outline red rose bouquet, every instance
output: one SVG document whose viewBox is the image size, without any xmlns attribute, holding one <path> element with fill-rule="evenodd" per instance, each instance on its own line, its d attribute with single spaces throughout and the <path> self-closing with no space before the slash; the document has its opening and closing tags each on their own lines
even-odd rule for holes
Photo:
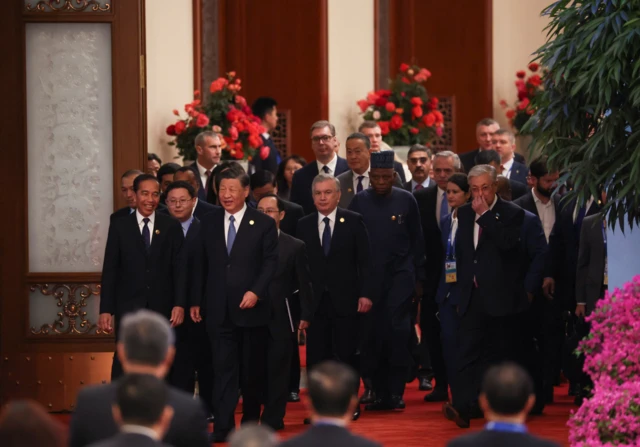
<svg viewBox="0 0 640 447">
<path fill-rule="evenodd" d="M 200 91 L 194 92 L 194 101 L 185 105 L 186 118 L 182 118 L 178 110 L 172 112 L 179 117 L 177 122 L 167 127 L 166 133 L 176 138 L 168 144 L 176 146 L 180 155 L 188 160 L 195 160 L 197 156 L 195 145 L 195 138 L 201 131 L 212 130 L 223 136 L 223 144 L 222 159 L 229 160 L 250 160 L 257 154 L 265 159 L 269 151 L 263 144 L 261 136 L 265 131 L 259 118 L 253 115 L 244 98 L 237 93 L 241 90 L 241 80 L 236 77 L 236 72 L 229 72 L 226 77 L 221 77 L 213 81 L 210 86 L 210 93 L 206 102 L 202 104 Z"/>
<path fill-rule="evenodd" d="M 501 107 L 506 110 L 505 114 L 511 126 L 515 129 L 516 133 L 520 133 L 521 129 L 535 111 L 531 106 L 531 100 L 536 94 L 542 90 L 542 77 L 538 72 L 540 68 L 538 63 L 533 62 L 528 65 L 528 70 L 531 72 L 528 78 L 526 70 L 520 70 L 516 72 L 517 80 L 514 82 L 517 89 L 517 100 L 511 109 L 506 100 L 500 100 Z"/>
<path fill-rule="evenodd" d="M 424 84 L 431 74 L 427 69 L 402 63 L 399 68 L 399 72 L 395 80 L 391 81 L 389 90 L 382 89 L 368 94 L 366 98 L 357 102 L 365 120 L 373 120 L 378 122 L 385 142 L 391 146 L 425 144 L 433 140 L 436 135 L 442 135 L 444 120 L 442 113 L 437 110 L 438 99 L 434 97 L 429 98 Z"/>
</svg>

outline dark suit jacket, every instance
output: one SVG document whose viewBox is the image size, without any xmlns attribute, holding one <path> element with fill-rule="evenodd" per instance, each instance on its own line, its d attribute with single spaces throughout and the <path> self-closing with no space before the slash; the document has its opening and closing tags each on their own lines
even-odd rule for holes
<svg viewBox="0 0 640 447">
<path fill-rule="evenodd" d="M 393 166 L 394 170 L 398 175 L 399 181 L 400 181 L 400 185 L 404 184 L 406 182 L 406 178 L 405 171 L 403 164 L 399 162 L 394 160 Z"/>
<path fill-rule="evenodd" d="M 458 227 L 456 241 L 456 253 L 458 284 L 460 291 L 460 314 L 464 313 L 468 305 L 474 285 L 474 276 L 478 285 L 476 298 L 482 300 L 485 313 L 494 316 L 505 316 L 514 313 L 526 297 L 524 286 L 524 275 L 521 268 L 522 261 L 521 234 L 524 212 L 521 208 L 496 196 L 495 206 L 476 220 L 483 231 L 475 249 L 474 244 L 474 226 L 476 215 L 470 204 L 466 204 L 458 209 Z"/>
<path fill-rule="evenodd" d="M 602 296 L 606 251 L 603 234 L 603 221 L 601 215 L 592 215 L 585 218 L 582 225 L 577 262 L 576 281 L 576 303 L 585 303 L 588 315 L 594 310 L 597 302 Z"/>
<path fill-rule="evenodd" d="M 409 180 L 403 183 L 402 188 L 410 192 L 414 192 L 412 188 L 412 181 L 410 178 Z M 437 184 L 435 182 L 433 179 L 429 179 L 429 183 L 427 187 L 428 188 L 432 187 Z M 427 189 L 425 188 L 424 188 L 422 189 Z"/>
<path fill-rule="evenodd" d="M 512 194 L 512 200 L 516 200 L 520 198 L 525 195 L 526 195 L 528 189 L 527 185 L 511 179 L 509 179 L 510 186 Z"/>
<path fill-rule="evenodd" d="M 320 240 L 317 211 L 298 221 L 297 237 L 306 244 L 313 286 L 313 292 L 315 305 L 314 310 L 320 302 L 325 291 L 329 292 L 332 306 L 338 316 L 348 316 L 357 314 L 358 301 L 361 296 L 373 299 L 374 291 L 370 289 L 372 282 L 370 278 L 371 266 L 369 237 L 361 215 L 341 208 L 337 208 L 336 221 L 332 235 L 329 255 L 325 256 Z"/>
<path fill-rule="evenodd" d="M 89 446 L 94 447 L 163 447 L 168 445 L 141 434 L 131 433 L 118 433 L 113 437 L 93 443 Z"/>
<path fill-rule="evenodd" d="M 269 325 L 272 338 L 285 340 L 291 338 L 292 333 L 297 330 L 296 322 L 300 320 L 310 321 L 312 317 L 313 295 L 309 268 L 305 245 L 303 242 L 281 231 L 278 240 L 278 267 L 276 273 L 269 285 L 269 295 L 271 303 L 272 315 Z M 296 290 L 300 290 L 298 294 L 293 295 Z M 288 318 L 291 311 L 291 320 Z M 289 305 L 287 309 L 287 300 Z"/>
<path fill-rule="evenodd" d="M 313 425 L 305 432 L 289 439 L 280 444 L 281 447 L 324 447 L 328 446 L 335 447 L 379 447 L 382 445 L 351 433 L 348 429 L 342 427 L 327 425 Z"/>
<path fill-rule="evenodd" d="M 459 304 L 459 297 L 457 291 L 457 282 L 453 283 L 446 283 L 446 276 L 441 268 L 435 301 L 439 304 L 443 303 L 449 297 L 451 304 L 455 305 Z M 446 252 L 449 241 L 449 234 L 451 230 L 452 218 L 452 214 L 449 214 L 441 220 L 441 240 L 443 257 L 443 261 L 446 256 Z"/>
<path fill-rule="evenodd" d="M 480 432 L 461 436 L 449 442 L 446 447 L 538 447 L 560 447 L 557 443 L 538 438 L 528 433 L 519 433 L 484 430 Z"/>
<path fill-rule="evenodd" d="M 270 317 L 270 308 L 267 291 L 269 283 L 276 271 L 278 262 L 278 236 L 274 219 L 247 206 L 244 216 L 237 230 L 237 235 L 231 253 L 227 255 L 227 249 L 224 231 L 225 212 L 223 208 L 214 211 L 203 218 L 200 234 L 202 238 L 201 261 L 197 261 L 202 267 L 194 270 L 194 282 L 201 285 L 205 295 L 199 300 L 195 296 L 192 305 L 200 305 L 206 307 L 206 320 L 209 327 L 223 324 L 226 316 L 235 326 L 252 327 L 267 325 Z M 240 309 L 239 306 L 246 291 L 251 291 L 259 297 L 258 303 L 252 309 Z"/>
<path fill-rule="evenodd" d="M 514 199 L 513 202 L 525 210 L 539 217 L 538 211 L 534 200 L 533 193 L 530 188 L 527 193 L 518 199 Z M 556 219 L 556 221 L 560 213 L 560 205 L 559 207 L 561 197 L 558 193 L 553 196 Z"/>
<path fill-rule="evenodd" d="M 521 163 L 514 159 L 512 166 L 510 175 L 510 179 L 521 183 L 521 184 L 527 185 L 528 168 L 525 164 Z"/>
<path fill-rule="evenodd" d="M 477 147 L 476 149 L 462 154 L 458 154 L 462 164 L 465 170 L 465 172 L 469 172 L 471 168 L 477 164 L 476 157 L 481 150 Z M 526 164 L 524 157 L 520 154 L 516 152 L 514 155 L 514 161 L 522 164 Z"/>
<path fill-rule="evenodd" d="M 116 211 L 110 215 L 110 223 L 119 218 L 128 216 L 130 214 L 135 213 L 135 208 L 133 209 L 127 206 L 122 208 L 121 208 Z M 157 211 L 162 213 L 169 214 L 166 205 L 159 203 Z"/>
<path fill-rule="evenodd" d="M 542 225 L 540 219 L 534 214 L 524 210 L 524 216 L 521 233 L 523 256 L 520 257 L 521 261 L 522 270 L 524 274 L 524 287 L 525 291 L 533 294 L 539 293 L 541 289 L 546 258 L 547 254 L 547 243 Z M 522 302 L 522 310 L 528 309 L 528 300 Z"/>
<path fill-rule="evenodd" d="M 283 201 L 285 216 L 280 223 L 280 230 L 286 233 L 291 236 L 295 237 L 297 228 L 298 222 L 305 214 L 303 208 L 298 204 L 280 199 Z"/>
<path fill-rule="evenodd" d="M 184 235 L 180 224 L 176 219 L 156 211 L 150 249 L 146 251 L 139 227 L 136 213 L 116 220 L 110 225 L 103 264 L 100 306 L 100 313 L 110 313 L 119 317 L 126 313 L 140 309 L 147 308 L 169 317 L 174 306 L 186 307 L 187 303 L 185 291 L 186 281 L 185 253 L 183 249 Z"/>
<path fill-rule="evenodd" d="M 205 215 L 221 207 L 214 205 L 210 204 L 204 200 L 198 198 L 198 202 L 195 208 L 193 213 L 194 217 L 196 217 L 201 220 Z"/>
<path fill-rule="evenodd" d="M 198 170 L 196 162 L 195 161 L 190 165 L 188 166 L 194 173 L 196 179 L 199 185 L 198 195 L 198 199 L 204 201 L 206 201 L 206 185 L 203 185 L 201 179 L 199 170 Z"/>
<path fill-rule="evenodd" d="M 110 438 L 118 433 L 118 428 L 112 417 L 112 405 L 115 401 L 116 383 L 84 387 L 78 394 L 75 410 L 70 423 L 70 447 L 83 447 L 96 442 Z M 176 447 L 209 447 L 207 434 L 206 417 L 203 407 L 199 400 L 194 400 L 193 396 L 171 387 L 169 389 L 168 404 L 174 408 L 174 415 L 169 429 L 163 441 Z"/>
<path fill-rule="evenodd" d="M 262 159 L 259 155 L 259 149 L 255 157 L 252 159 L 251 164 L 254 168 L 255 172 L 265 170 L 272 172 L 274 175 L 277 174 L 278 166 L 281 161 L 278 149 L 276 147 L 272 137 L 266 138 L 261 134 L 262 141 L 265 146 L 269 147 L 269 153 L 266 159 L 262 160 Z"/>
<path fill-rule="evenodd" d="M 443 266 L 444 252 L 443 245 L 441 241 L 441 233 L 440 228 L 436 219 L 436 209 L 438 189 L 434 182 L 433 186 L 417 191 L 414 194 L 420 211 L 421 221 L 425 244 L 425 254 L 426 258 L 425 267 L 425 276 L 424 291 L 425 297 L 431 299 L 435 298 Z"/>
<path fill-rule="evenodd" d="M 290 197 L 290 201 L 298 204 L 303 207 L 305 214 L 309 214 L 316 211 L 312 195 L 312 184 L 313 180 L 318 174 L 318 168 L 317 161 L 313 160 L 302 168 L 295 172 L 292 182 Z M 338 176 L 349 169 L 346 160 L 338 156 L 334 176 Z"/>
</svg>

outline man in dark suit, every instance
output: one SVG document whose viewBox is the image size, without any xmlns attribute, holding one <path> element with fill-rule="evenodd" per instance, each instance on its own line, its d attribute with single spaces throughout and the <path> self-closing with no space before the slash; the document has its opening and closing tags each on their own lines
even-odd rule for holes
<svg viewBox="0 0 640 447">
<path fill-rule="evenodd" d="M 311 138 L 312 148 L 316 157 L 315 161 L 308 164 L 295 172 L 292 181 L 290 200 L 302 206 L 305 214 L 310 214 L 316 211 L 312 194 L 312 183 L 314 179 L 320 172 L 326 174 L 337 176 L 349 169 L 346 160 L 338 156 L 335 151 L 338 146 L 338 142 L 335 136 L 335 128 L 329 121 L 317 121 L 311 127 Z"/>
<path fill-rule="evenodd" d="M 383 142 L 381 130 L 379 125 L 376 121 L 368 120 L 362 123 L 358 128 L 358 132 L 362 133 L 368 137 L 371 145 L 369 149 L 371 153 L 375 152 L 379 152 L 383 150 L 389 150 L 391 149 L 387 144 Z M 398 176 L 398 180 L 402 185 L 406 183 L 406 176 L 403 164 L 396 160 L 394 162 L 394 170 Z"/>
<path fill-rule="evenodd" d="M 170 325 L 164 317 L 148 310 L 139 310 L 124 317 L 120 325 L 120 334 L 116 353 L 121 359 L 122 366 L 126 374 L 150 374 L 163 379 L 170 370 L 174 357 L 173 333 Z M 84 387 L 79 393 L 70 425 L 70 447 L 82 447 L 112 437 L 119 431 L 113 417 L 112 406 L 116 399 L 116 390 L 118 385 L 117 381 L 110 384 Z M 200 402 L 192 400 L 194 395 L 169 387 L 167 402 L 175 412 L 163 441 L 177 447 L 206 447 L 210 445 L 207 438 L 206 417 Z"/>
<path fill-rule="evenodd" d="M 195 377 L 197 373 L 199 388 L 199 394 L 210 416 L 213 414 L 213 373 L 210 343 L 203 324 L 196 324 L 190 318 L 186 318 L 184 323 L 176 329 L 176 360 L 170 375 L 170 384 L 193 394 L 195 387 Z M 166 189 L 168 210 L 172 217 L 179 221 L 185 238 L 186 262 L 186 270 L 190 272 L 197 268 L 201 268 L 197 263 L 201 262 L 197 255 L 201 241 L 200 236 L 200 220 L 195 216 L 194 205 L 198 200 L 192 185 L 184 181 L 175 181 Z M 186 296 L 202 295 L 201 287 L 192 280 L 187 282 Z M 189 176 L 193 174 L 188 170 Z"/>
<path fill-rule="evenodd" d="M 157 212 L 160 192 L 157 178 L 150 174 L 142 174 L 135 178 L 133 186 L 136 196 L 136 212 L 122 218 L 114 220 L 110 226 L 105 252 L 102 275 L 102 283 L 98 327 L 109 334 L 113 329 L 113 319 L 115 315 L 116 339 L 118 334 L 118 325 L 122 317 L 130 312 L 145 308 L 156 311 L 170 320 L 173 327 L 180 326 L 184 318 L 186 276 L 183 247 L 184 236 L 180 224 L 170 216 Z M 118 359 L 115 355 L 112 370 L 112 380 L 121 374 Z"/>
<path fill-rule="evenodd" d="M 491 165 L 498 173 L 500 170 L 500 155 L 495 150 L 489 149 L 491 150 L 482 151 L 476 158 L 478 165 Z M 526 183 L 522 183 L 508 178 L 509 187 L 511 194 L 511 199 L 516 200 L 527 193 L 527 188 Z"/>
<path fill-rule="evenodd" d="M 525 423 L 529 410 L 534 406 L 533 384 L 525 371 L 514 364 L 506 363 L 490 368 L 487 372 L 482 383 L 482 390 L 479 400 L 488 423 L 483 431 L 459 437 L 448 443 L 446 447 L 499 447 L 506 446 L 533 447 L 560 447 L 556 443 L 538 438 L 527 433 Z"/>
<path fill-rule="evenodd" d="M 245 201 L 249 194 L 249 177 L 244 173 L 238 174 L 230 169 L 218 174 L 220 181 L 218 192 L 220 203 L 224 209 L 214 211 L 203 218 L 200 235 L 202 239 L 202 268 L 194 270 L 194 279 L 197 284 L 202 284 L 203 296 L 192 296 L 191 318 L 196 322 L 201 322 L 201 305 L 206 307 L 206 324 L 213 348 L 214 370 L 214 408 L 215 412 L 214 441 L 224 441 L 235 426 L 234 414 L 237 402 L 239 384 L 243 394 L 243 422 L 258 421 L 260 417 L 261 397 L 264 387 L 266 359 L 266 343 L 271 309 L 268 294 L 268 286 L 278 267 L 278 236 L 274 220 L 246 205 Z"/>
<path fill-rule="evenodd" d="M 457 210 L 458 224 L 455 247 L 458 290 L 456 305 L 460 316 L 458 331 L 458 372 L 456 382 L 458 392 L 454 394 L 452 404 L 446 403 L 443 408 L 446 416 L 461 427 L 468 427 L 470 417 L 476 413 L 474 406 L 485 367 L 491 363 L 516 356 L 519 348 L 514 341 L 517 340 L 519 318 L 514 318 L 523 302 L 528 299 L 524 285 L 525 273 L 522 268 L 521 234 L 524 211 L 516 205 L 502 200 L 497 195 L 497 176 L 494 168 L 487 165 L 476 165 L 469 173 L 469 184 L 473 199 L 471 204 L 464 205 Z"/>
<path fill-rule="evenodd" d="M 136 177 L 144 173 L 139 170 L 128 170 L 121 176 L 121 186 L 120 191 L 126 203 L 126 206 L 112 213 L 110 217 L 110 223 L 113 223 L 114 220 L 128 215 L 134 213 L 136 209 L 136 194 L 133 188 L 133 184 Z"/>
<path fill-rule="evenodd" d="M 162 447 L 161 440 L 169 428 L 174 411 L 168 404 L 168 388 L 163 380 L 148 374 L 128 374 L 121 379 L 117 385 L 115 403 L 113 409 L 114 418 L 120 430 L 118 434 L 108 439 L 91 444 L 92 447 Z"/>
<path fill-rule="evenodd" d="M 261 120 L 261 124 L 265 128 L 265 132 L 261 136 L 263 144 L 268 148 L 267 152 L 263 154 L 260 148 L 251 162 L 254 172 L 258 172 L 264 170 L 268 171 L 275 175 L 277 172 L 281 159 L 278 149 L 276 147 L 270 134 L 275 130 L 278 122 L 277 107 L 277 103 L 273 98 L 267 97 L 258 97 L 252 105 L 252 113 Z"/>
<path fill-rule="evenodd" d="M 193 215 L 200 220 L 207 214 L 219 208 L 218 206 L 210 204 L 205 200 L 200 198 L 200 184 L 198 181 L 197 176 L 194 172 L 193 169 L 188 166 L 184 166 L 179 168 L 174 175 L 174 181 L 184 181 L 190 184 L 193 188 L 196 194 L 195 206 L 193 210 Z"/>
<path fill-rule="evenodd" d="M 250 182 L 251 192 L 254 200 L 249 202 L 255 207 L 262 198 L 268 195 L 277 195 L 278 190 L 275 175 L 269 171 L 264 170 L 253 173 L 250 178 Z M 304 215 L 304 211 L 302 207 L 295 203 L 284 200 L 282 200 L 285 213 L 284 217 L 280 223 L 279 229 L 291 236 L 295 237 L 295 234 L 298 222 Z"/>
<path fill-rule="evenodd" d="M 307 329 L 312 316 L 313 300 L 311 280 L 305 246 L 303 242 L 279 230 L 278 243 L 278 267 L 275 275 L 269 285 L 269 295 L 271 303 L 271 317 L 269 323 L 269 336 L 267 345 L 267 386 L 265 390 L 264 408 L 261 419 L 263 424 L 267 424 L 276 430 L 284 428 L 283 420 L 289 393 L 289 376 L 293 350 L 297 348 L 297 331 Z M 262 197 L 256 206 L 259 211 L 273 218 L 278 229 L 282 220 L 285 216 L 283 201 L 275 193 Z"/>
<path fill-rule="evenodd" d="M 222 147 L 222 137 L 218 134 L 212 131 L 205 131 L 198 134 L 195 139 L 196 150 L 198 155 L 195 162 L 188 166 L 193 172 L 199 185 L 198 192 L 198 196 L 199 200 L 206 201 L 206 191 L 205 186 L 209 177 L 214 169 L 220 162 Z"/>
<path fill-rule="evenodd" d="M 514 156 L 516 147 L 515 140 L 515 135 L 510 131 L 506 129 L 499 129 L 493 134 L 492 141 L 493 149 L 500 155 L 501 159 L 500 165 L 498 173 L 510 179 L 526 185 L 527 183 L 528 170 L 526 165 L 515 160 Z"/>
<path fill-rule="evenodd" d="M 338 207 L 340 196 L 339 180 L 329 174 L 319 174 L 313 181 L 313 197 L 317 211 L 300 219 L 296 236 L 306 244 L 313 284 L 314 308 L 315 312 L 313 322 L 307 331 L 307 369 L 312 370 L 314 366 L 325 360 L 336 358 L 357 370 L 358 315 L 369 312 L 372 306 L 373 283 L 370 277 L 371 268 L 370 249 L 368 233 L 361 215 Z M 360 416 L 358 408 L 354 417 Z"/>
<path fill-rule="evenodd" d="M 432 165 L 432 153 L 426 146 L 419 144 L 414 144 L 409 150 L 407 157 L 407 165 L 412 175 L 411 180 L 404 183 L 403 186 L 407 191 L 412 192 L 427 188 L 436 183 L 432 180 L 429 175 Z"/>
<path fill-rule="evenodd" d="M 354 370 L 343 364 L 331 361 L 326 361 L 316 366 L 308 375 L 308 387 L 312 425 L 306 432 L 289 439 L 281 444 L 282 447 L 322 447 L 326 446 L 339 447 L 379 447 L 379 444 L 353 434 L 346 428 L 358 403 L 357 389 L 360 381 Z"/>
<path fill-rule="evenodd" d="M 168 186 L 174 181 L 174 177 L 175 173 L 181 166 L 175 163 L 170 162 L 165 164 L 161 166 L 156 175 L 158 180 L 160 184 L 160 193 L 161 191 L 160 203 L 166 205 L 166 195 L 165 191 Z"/>
<path fill-rule="evenodd" d="M 490 118 L 484 118 L 476 124 L 476 138 L 478 143 L 478 147 L 477 149 L 459 155 L 463 166 L 466 172 L 469 172 L 472 167 L 478 164 L 484 164 L 477 161 L 477 156 L 484 151 L 493 149 L 493 144 L 492 137 L 495 132 L 501 128 L 498 122 Z M 516 152 L 514 156 L 516 162 L 525 164 L 524 157 Z"/>
<path fill-rule="evenodd" d="M 425 273 L 424 292 L 420 305 L 420 325 L 422 332 L 422 341 L 423 349 L 427 350 L 435 376 L 436 388 L 433 392 L 425 397 L 425 401 L 444 401 L 448 399 L 448 382 L 440 335 L 441 329 L 437 316 L 438 306 L 435 299 L 442 269 L 444 265 L 444 252 L 441 240 L 440 222 L 450 211 L 446 195 L 446 190 L 449 177 L 455 173 L 460 167 L 460 160 L 455 153 L 448 151 L 443 151 L 435 154 L 433 161 L 433 168 L 436 185 L 425 189 L 420 189 L 414 193 L 420 211 L 422 228 L 424 235 L 426 261 L 425 266 Z M 428 391 L 430 384 L 424 373 L 419 373 L 420 389 Z M 423 358 L 427 358 L 427 354 L 423 354 Z"/>
</svg>

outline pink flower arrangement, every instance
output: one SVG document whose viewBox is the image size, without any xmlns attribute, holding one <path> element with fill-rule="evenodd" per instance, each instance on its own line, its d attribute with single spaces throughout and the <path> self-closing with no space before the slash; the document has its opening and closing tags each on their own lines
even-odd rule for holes
<svg viewBox="0 0 640 447">
<path fill-rule="evenodd" d="M 618 445 L 640 445 L 640 356 L 638 352 L 640 345 L 640 274 L 624 286 L 623 290 L 617 289 L 599 301 L 595 310 L 586 320 L 591 323 L 590 335 L 580 343 L 579 350 L 585 354 L 585 364 L 584 369 L 591 377 L 594 383 L 593 397 L 585 400 L 580 408 L 571 418 L 568 424 L 570 428 L 570 441 L 572 446 L 587 446 L 592 447 Z"/>
</svg>

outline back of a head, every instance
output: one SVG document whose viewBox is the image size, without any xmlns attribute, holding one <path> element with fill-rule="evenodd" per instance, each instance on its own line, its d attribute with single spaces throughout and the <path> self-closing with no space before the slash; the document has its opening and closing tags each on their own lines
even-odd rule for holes
<svg viewBox="0 0 640 447">
<path fill-rule="evenodd" d="M 532 380 L 524 369 L 513 363 L 504 363 L 499 365 L 491 367 L 487 372 L 484 377 L 482 385 L 482 392 L 486 398 L 489 406 L 494 413 L 503 416 L 512 416 L 521 413 L 527 405 L 529 399 L 533 392 L 533 387 Z"/>
<path fill-rule="evenodd" d="M 67 443 L 66 435 L 67 430 L 50 416 L 41 405 L 35 402 L 26 400 L 11 401 L 0 414 L 0 447 L 64 447 Z"/>
<path fill-rule="evenodd" d="M 349 367 L 343 364 L 333 361 L 326 361 L 314 367 L 308 375 L 308 391 L 311 404 L 318 416 L 340 418 L 344 417 L 350 410 L 352 399 L 357 396 L 356 391 L 358 383 L 358 378 L 354 371 Z"/>
<path fill-rule="evenodd" d="M 492 163 L 497 163 L 499 166 L 501 163 L 501 158 L 497 151 L 493 150 L 487 150 L 485 151 L 480 151 L 476 157 L 476 161 L 478 165 L 488 165 Z"/>
<path fill-rule="evenodd" d="M 272 172 L 265 170 L 261 170 L 254 173 L 250 176 L 250 186 L 251 190 L 263 187 L 267 185 L 271 185 L 275 186 L 276 184 L 275 176 Z"/>
<path fill-rule="evenodd" d="M 146 374 L 125 374 L 118 382 L 116 392 L 116 404 L 120 414 L 121 424 L 151 427 L 155 425 L 159 422 L 167 404 L 168 398 L 168 389 L 165 381 L 154 376 Z"/>
<path fill-rule="evenodd" d="M 124 345 L 124 350 L 127 361 L 135 364 L 149 366 L 159 366 L 166 360 L 169 349 L 174 343 L 174 334 L 167 319 L 159 314 L 152 311 L 143 309 L 126 315 L 122 320 L 121 324 L 119 341 Z"/>
<path fill-rule="evenodd" d="M 234 432 L 229 439 L 229 447 L 274 447 L 279 443 L 274 432 L 269 428 L 267 426 L 254 424 L 243 424 L 240 429 Z"/>
</svg>

